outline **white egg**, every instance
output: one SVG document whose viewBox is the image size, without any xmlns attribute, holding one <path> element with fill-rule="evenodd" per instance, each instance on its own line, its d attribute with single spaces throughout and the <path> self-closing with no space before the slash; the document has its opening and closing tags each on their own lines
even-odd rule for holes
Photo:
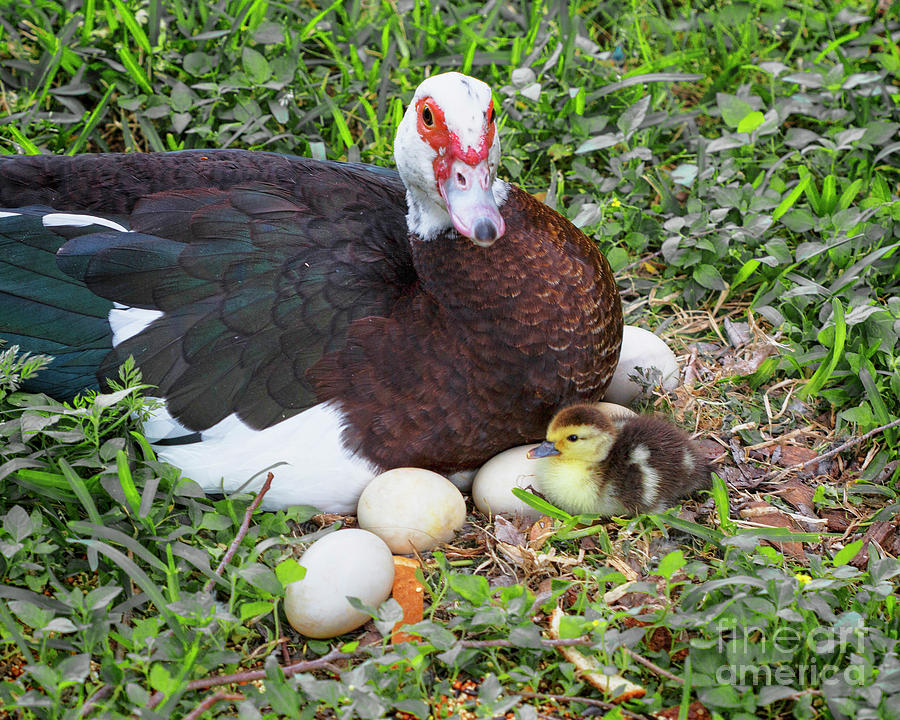
<svg viewBox="0 0 900 720">
<path fill-rule="evenodd" d="M 621 420 L 638 415 L 635 411 L 622 405 L 611 402 L 601 401 L 592 404 L 613 420 Z"/>
<path fill-rule="evenodd" d="M 334 637 L 355 629 L 370 619 L 369 615 L 353 607 L 345 598 L 354 596 L 369 607 L 377 607 L 389 597 L 394 577 L 393 555 L 385 543 L 373 533 L 357 529 L 343 529 L 328 535 L 314 542 L 305 552 L 299 562 L 307 570 L 304 578 L 288 585 L 285 594 L 284 609 L 289 622 L 300 633 L 308 637 L 322 639 Z"/>
<path fill-rule="evenodd" d="M 638 368 L 648 369 L 655 368 L 659 370 L 662 378 L 661 384 L 664 389 L 672 390 L 679 385 L 679 367 L 674 354 L 663 340 L 650 331 L 627 324 L 624 328 L 621 351 L 617 367 L 604 398 L 607 401 L 620 404 L 629 404 L 641 395 L 643 387 L 628 377 L 639 373 Z"/>
<path fill-rule="evenodd" d="M 394 553 L 403 554 L 432 549 L 440 543 L 450 541 L 465 522 L 466 512 L 465 502 L 460 492 L 448 479 L 434 472 L 417 468 L 396 468 L 383 473 L 370 482 L 359 498 L 357 513 L 359 526 L 379 536 Z"/>
<path fill-rule="evenodd" d="M 447 476 L 447 479 L 462 492 L 466 492 L 470 491 L 476 471 L 474 470 L 466 470 L 464 471 L 459 471 Z"/>
<path fill-rule="evenodd" d="M 543 464 L 543 459 L 528 459 L 525 454 L 537 445 L 531 445 L 514 447 L 499 454 L 483 465 L 475 475 L 472 488 L 472 496 L 476 507 L 484 513 L 490 515 L 504 514 L 517 515 L 530 519 L 536 519 L 541 516 L 540 512 L 515 497 L 511 492 L 514 487 L 532 491 L 538 488 L 538 474 Z"/>
</svg>

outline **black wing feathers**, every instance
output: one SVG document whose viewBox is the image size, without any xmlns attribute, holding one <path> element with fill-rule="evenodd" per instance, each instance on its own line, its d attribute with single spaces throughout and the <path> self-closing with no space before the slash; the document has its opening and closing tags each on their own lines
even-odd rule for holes
<svg viewBox="0 0 900 720">
<path fill-rule="evenodd" d="M 306 372 L 326 355 L 344 347 L 348 326 L 360 317 L 386 315 L 415 277 L 407 243 L 403 196 L 379 182 L 350 184 L 333 171 L 318 186 L 297 185 L 289 190 L 260 183 L 221 190 L 181 191 L 152 195 L 139 202 L 132 215 L 133 233 L 99 233 L 72 241 L 61 250 L 61 267 L 80 279 L 96 294 L 131 306 L 165 311 L 163 316 L 120 345 L 104 365 L 107 372 L 132 354 L 148 382 L 157 385 L 173 416 L 192 430 L 206 429 L 234 412 L 254 428 L 266 427 L 328 398 L 315 396 Z"/>
<path fill-rule="evenodd" d="M 3 218 L 0 245 L 0 335 L 7 343 L 6 347 L 17 345 L 24 351 L 55 356 L 54 362 L 37 377 L 41 384 L 27 383 L 26 389 L 42 391 L 61 397 L 70 397 L 87 388 L 96 386 L 96 368 L 108 352 L 112 337 L 107 319 L 111 303 L 93 294 L 82 284 L 62 272 L 57 266 L 56 251 L 64 238 L 44 226 L 40 217 L 50 210 L 46 208 L 22 208 L 21 215 Z M 77 229 L 81 232 L 97 231 L 98 226 Z"/>
</svg>

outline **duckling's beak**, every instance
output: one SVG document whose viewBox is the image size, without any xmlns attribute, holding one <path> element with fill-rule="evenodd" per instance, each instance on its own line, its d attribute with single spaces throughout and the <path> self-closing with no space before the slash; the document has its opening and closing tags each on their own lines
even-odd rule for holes
<svg viewBox="0 0 900 720">
<path fill-rule="evenodd" d="M 545 440 L 541 444 L 527 452 L 526 457 L 529 459 L 536 459 L 553 456 L 560 455 L 560 451 L 556 448 L 554 443 Z"/>
</svg>

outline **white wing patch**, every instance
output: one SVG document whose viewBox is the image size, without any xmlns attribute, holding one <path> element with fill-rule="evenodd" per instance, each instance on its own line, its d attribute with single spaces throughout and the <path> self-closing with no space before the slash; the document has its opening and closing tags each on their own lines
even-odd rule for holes
<svg viewBox="0 0 900 720">
<path fill-rule="evenodd" d="M 91 225 L 103 226 L 121 232 L 128 232 L 128 229 L 120 224 L 105 218 L 83 214 L 59 213 L 50 213 L 41 217 L 44 227 L 72 226 L 70 227 L 85 227 Z"/>
<path fill-rule="evenodd" d="M 4 218 L 13 217 L 17 217 L 21 215 L 21 213 L 5 211 L 0 211 L 0 219 Z"/>
<path fill-rule="evenodd" d="M 108 319 L 113 335 L 112 346 L 116 347 L 126 340 L 136 335 L 165 313 L 161 311 L 137 308 L 115 303 L 115 307 L 108 312 Z"/>
<path fill-rule="evenodd" d="M 191 444 L 157 447 L 158 457 L 182 469 L 184 475 L 194 480 L 207 492 L 234 492 L 244 487 L 249 491 L 259 490 L 270 467 L 274 475 L 273 485 L 262 502 L 262 508 L 273 510 L 299 504 L 311 505 L 327 512 L 354 513 L 359 495 L 378 472 L 378 468 L 345 448 L 341 440 L 345 419 L 343 413 L 331 403 L 322 403 L 262 431 L 254 430 L 232 415 L 200 434 L 203 441 Z M 175 436 L 180 426 L 165 412 L 161 412 L 145 428 Z"/>
</svg>

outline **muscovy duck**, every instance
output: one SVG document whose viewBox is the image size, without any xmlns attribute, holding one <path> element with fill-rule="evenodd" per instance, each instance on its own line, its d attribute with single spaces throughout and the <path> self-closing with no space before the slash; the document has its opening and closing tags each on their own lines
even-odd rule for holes
<svg viewBox="0 0 900 720">
<path fill-rule="evenodd" d="M 613 515 L 660 512 L 696 490 L 707 489 L 711 486 L 711 467 L 701 451 L 684 431 L 660 417 L 653 415 L 614 416 L 606 409 L 594 404 L 577 404 L 565 408 L 555 415 L 548 427 L 545 441 L 528 452 L 528 458 L 546 458 L 540 477 L 539 488 L 551 502 L 570 513 L 595 513 Z"/>
<path fill-rule="evenodd" d="M 615 368 L 622 336 L 622 309 L 610 267 L 593 242 L 566 220 L 520 189 L 495 178 L 500 152 L 491 91 L 485 83 L 456 72 L 429 77 L 419 86 L 396 133 L 396 172 L 363 164 L 327 162 L 270 153 L 229 150 L 0 158 L 0 234 L 0 337 L 24 350 L 56 356 L 34 389 L 65 397 L 114 375 L 120 362 L 132 355 L 165 407 L 144 428 L 162 456 L 211 492 L 237 489 L 268 466 L 279 463 L 265 508 L 307 503 L 335 513 L 352 511 L 364 486 L 381 470 L 416 465 L 445 473 L 474 468 L 508 447 L 538 440 L 555 410 L 571 402 L 599 400 Z"/>
</svg>

